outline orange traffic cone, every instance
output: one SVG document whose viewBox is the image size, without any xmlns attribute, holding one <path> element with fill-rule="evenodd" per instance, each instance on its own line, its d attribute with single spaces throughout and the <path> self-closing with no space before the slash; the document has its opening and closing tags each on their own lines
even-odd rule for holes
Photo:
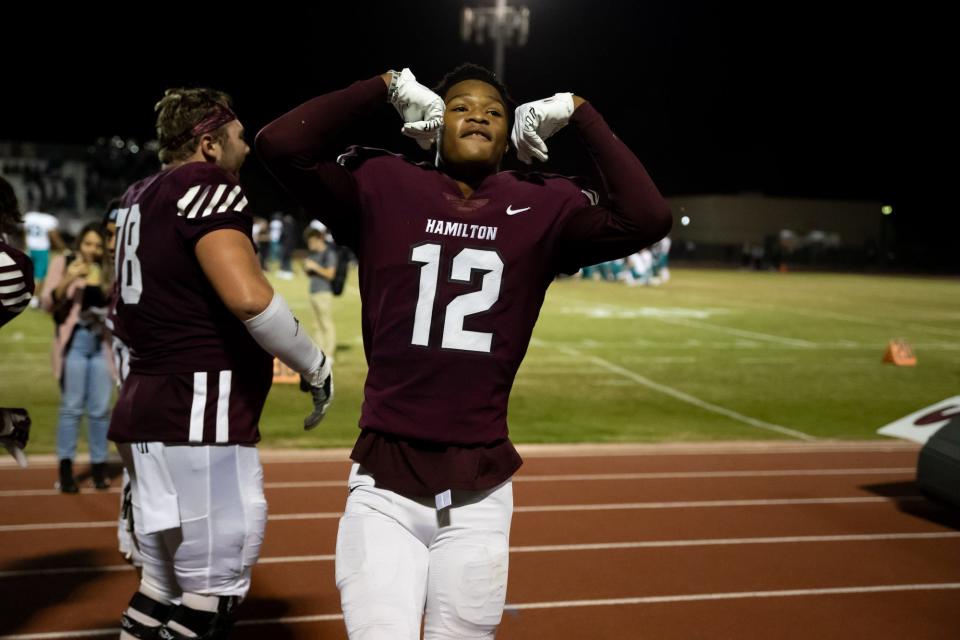
<svg viewBox="0 0 960 640">
<path fill-rule="evenodd" d="M 898 366 L 916 366 L 917 360 L 911 346 L 906 340 L 900 339 L 891 339 L 888 344 L 883 357 L 883 363 L 891 363 Z"/>
</svg>

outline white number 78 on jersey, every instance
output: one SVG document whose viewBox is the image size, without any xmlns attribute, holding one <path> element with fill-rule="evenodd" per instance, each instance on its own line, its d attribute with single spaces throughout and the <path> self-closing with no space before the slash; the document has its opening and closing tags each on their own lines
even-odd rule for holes
<svg viewBox="0 0 960 640">
<path fill-rule="evenodd" d="M 118 246 L 115 252 L 115 268 L 120 286 L 121 298 L 125 304 L 138 304 L 142 291 L 142 276 L 141 267 L 137 254 L 140 238 L 140 225 L 141 215 L 139 205 L 135 203 L 132 207 L 119 209 L 117 219 L 117 242 Z"/>
</svg>

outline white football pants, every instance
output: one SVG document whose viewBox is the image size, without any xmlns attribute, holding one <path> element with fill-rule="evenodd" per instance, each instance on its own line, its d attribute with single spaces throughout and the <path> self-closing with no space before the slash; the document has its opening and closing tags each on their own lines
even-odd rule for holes
<svg viewBox="0 0 960 640">
<path fill-rule="evenodd" d="M 263 491 L 263 475 L 257 449 L 251 446 L 226 445 L 174 446 L 152 442 L 117 445 L 131 482 L 135 537 L 143 561 L 142 583 L 149 591 L 171 601 L 179 599 L 181 592 L 215 596 L 247 596 L 251 571 L 259 556 L 267 518 L 267 506 Z"/>
<path fill-rule="evenodd" d="M 486 492 L 452 491 L 452 506 L 438 511 L 433 498 L 411 498 L 374 486 L 374 477 L 354 463 L 349 478 L 350 493 L 339 526 L 336 550 L 336 582 L 340 592 L 345 622 L 350 640 L 419 640 L 422 620 L 425 640 L 493 639 L 502 616 L 507 586 L 509 534 L 513 505 L 511 479 Z"/>
</svg>

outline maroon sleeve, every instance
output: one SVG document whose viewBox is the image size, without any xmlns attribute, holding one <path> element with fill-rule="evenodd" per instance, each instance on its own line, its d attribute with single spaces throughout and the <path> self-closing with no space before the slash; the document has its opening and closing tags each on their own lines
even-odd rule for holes
<svg viewBox="0 0 960 640">
<path fill-rule="evenodd" d="M 571 119 L 600 171 L 609 202 L 607 206 L 588 206 L 576 210 L 565 219 L 559 233 L 556 252 L 558 270 L 570 273 L 581 267 L 627 256 L 659 240 L 668 233 L 672 225 L 672 216 L 668 206 L 639 160 L 611 130 L 602 117 L 588 102 L 576 109 Z"/>
<path fill-rule="evenodd" d="M 380 76 L 352 84 L 346 88 L 317 97 L 301 105 L 264 127 L 257 135 L 255 145 L 258 154 L 268 169 L 308 212 L 328 226 L 338 241 L 356 249 L 359 235 L 358 190 L 351 173 L 336 163 L 339 150 L 336 144 L 336 136 L 350 125 L 368 116 L 386 102 L 387 89 Z"/>
</svg>

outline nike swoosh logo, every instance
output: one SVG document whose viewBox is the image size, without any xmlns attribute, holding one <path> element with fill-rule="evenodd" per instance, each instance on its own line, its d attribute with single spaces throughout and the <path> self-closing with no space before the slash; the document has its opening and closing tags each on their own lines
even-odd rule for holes
<svg viewBox="0 0 960 640">
<path fill-rule="evenodd" d="M 527 207 L 518 209 L 512 209 L 512 205 L 508 205 L 506 212 L 510 216 L 518 214 L 527 211 L 531 209 L 531 207 Z"/>
</svg>

